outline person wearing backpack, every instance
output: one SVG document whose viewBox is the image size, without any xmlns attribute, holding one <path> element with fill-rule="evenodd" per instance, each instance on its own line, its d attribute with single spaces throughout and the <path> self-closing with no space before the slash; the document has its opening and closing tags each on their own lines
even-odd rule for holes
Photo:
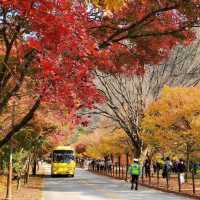
<svg viewBox="0 0 200 200">
<path fill-rule="evenodd" d="M 141 171 L 141 167 L 139 163 L 139 160 L 138 159 L 134 159 L 132 164 L 130 165 L 129 169 L 129 173 L 131 176 L 131 190 L 133 190 L 134 186 L 135 183 L 135 190 L 139 190 L 138 189 L 139 176 Z"/>
<path fill-rule="evenodd" d="M 172 167 L 172 162 L 171 162 L 169 157 L 167 157 L 164 164 L 162 176 L 164 177 L 162 178 L 169 178 L 169 175 L 171 171 Z"/>
</svg>

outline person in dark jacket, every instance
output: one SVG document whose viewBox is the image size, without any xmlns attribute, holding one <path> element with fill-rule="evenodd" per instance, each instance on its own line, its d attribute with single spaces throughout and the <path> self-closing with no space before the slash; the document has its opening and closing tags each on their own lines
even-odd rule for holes
<svg viewBox="0 0 200 200">
<path fill-rule="evenodd" d="M 157 165 L 155 161 L 153 164 L 153 174 L 155 175 L 157 171 Z"/>
<path fill-rule="evenodd" d="M 167 178 L 168 180 L 171 171 L 172 169 L 172 162 L 171 162 L 169 157 L 167 157 L 164 164 L 162 176 L 164 177 L 162 178 Z"/>
<path fill-rule="evenodd" d="M 146 177 L 150 177 L 150 161 L 148 160 L 146 160 L 144 165 L 145 171 L 145 175 Z"/>
<path fill-rule="evenodd" d="M 180 182 L 181 184 L 185 183 L 185 175 L 186 167 L 184 162 L 181 158 L 177 166 L 177 170 L 180 175 Z"/>
</svg>

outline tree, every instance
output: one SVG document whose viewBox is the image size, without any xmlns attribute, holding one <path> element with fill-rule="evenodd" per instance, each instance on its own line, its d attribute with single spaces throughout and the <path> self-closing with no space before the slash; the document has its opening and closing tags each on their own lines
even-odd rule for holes
<svg viewBox="0 0 200 200">
<path fill-rule="evenodd" d="M 96 105 L 96 110 L 88 113 L 100 115 L 110 119 L 119 127 L 125 131 L 129 137 L 135 150 L 135 155 L 139 156 L 144 149 L 143 140 L 141 133 L 141 124 L 144 114 L 144 110 L 148 105 L 150 103 L 159 97 L 160 93 L 165 85 L 174 86 L 194 86 L 199 84 L 200 79 L 199 70 L 200 72 L 199 53 L 200 48 L 199 45 L 199 38 L 193 44 L 186 48 L 180 47 L 180 46 L 173 50 L 169 60 L 162 64 L 156 67 L 145 66 L 145 74 L 142 76 L 136 76 L 129 77 L 117 74 L 113 75 L 97 71 L 96 74 L 97 79 L 96 82 L 97 87 L 102 94 L 107 97 L 104 106 Z"/>
<path fill-rule="evenodd" d="M 75 3 L 68 1 L 44 1 L 5 1 L 1 2 L 0 11 L 1 18 L 0 45 L 2 50 L 0 66 L 0 112 L 4 112 L 12 97 L 21 93 L 25 84 L 29 86 L 27 89 L 33 100 L 29 107 L 28 111 L 14 127 L 4 134 L 5 136 L 0 142 L 0 147 L 4 144 L 33 117 L 34 112 L 38 109 L 40 102 L 48 102 L 53 104 L 58 103 L 67 106 L 69 116 L 74 117 L 76 110 L 80 107 L 90 107 L 93 101 L 98 101 L 100 98 L 92 81 L 92 76 L 89 72 L 94 68 L 88 55 L 95 56 L 95 43 L 91 37 L 87 34 L 87 23 L 88 25 L 87 15 L 82 5 L 77 2 Z M 84 96 L 88 92 L 90 98 Z"/>
<path fill-rule="evenodd" d="M 200 96 L 200 87 L 177 88 L 173 88 L 165 87 L 159 99 L 151 104 L 149 106 L 145 114 L 142 124 L 144 130 L 144 134 L 150 135 L 151 138 L 156 136 L 157 140 L 161 147 L 176 149 L 185 153 L 187 162 L 188 169 L 189 171 L 189 164 L 191 153 L 198 149 L 200 146 L 199 128 L 200 124 L 199 108 L 200 102 L 199 98 Z"/>
<path fill-rule="evenodd" d="M 36 173 L 38 160 L 42 158 L 55 144 L 55 139 L 53 144 L 51 141 L 51 137 L 56 137 L 60 132 L 60 128 L 57 124 L 55 120 L 50 123 L 50 119 L 46 120 L 41 120 L 41 118 L 37 115 L 23 128 L 14 135 L 10 144 L 3 145 L 2 152 L 0 155 L 0 170 L 5 170 L 8 164 L 10 149 L 12 145 L 12 151 L 13 159 L 12 161 L 13 165 L 12 171 L 13 169 L 14 175 L 10 181 L 12 180 L 13 177 L 17 179 L 17 187 L 19 190 L 22 176 L 24 177 L 24 183 L 28 183 L 31 167 L 33 175 L 37 174 Z M 16 112 L 20 112 L 17 109 Z M 11 182 L 9 183 L 11 186 Z"/>
<path fill-rule="evenodd" d="M 133 1 L 126 1 L 126 5 L 119 10 L 108 15 L 104 14 L 101 19 L 104 22 L 97 27 L 92 27 L 92 30 L 95 35 L 100 41 L 100 47 L 110 49 L 109 55 L 115 64 L 114 66 L 111 66 L 110 71 L 115 72 L 123 71 L 127 73 L 134 72 L 140 74 L 144 73 L 144 65 L 148 64 L 157 64 L 169 57 L 171 49 L 179 43 L 188 43 L 195 38 L 191 31 L 185 31 L 189 28 L 197 25 L 199 10 L 199 3 L 192 1 L 175 0 L 169 1 L 135 0 Z M 109 5 L 111 1 L 102 1 L 104 6 L 105 4 Z M 102 66 L 101 69 L 106 69 L 109 64 L 108 62 L 106 66 Z M 182 16 L 187 18 L 183 20 Z M 98 12 L 96 16 L 100 16 Z M 113 1 L 111 4 L 115 4 Z M 184 42 L 180 42 L 184 40 Z"/>
<path fill-rule="evenodd" d="M 38 108 L 41 102 L 46 102 L 63 104 L 67 107 L 70 118 L 76 122 L 81 122 L 80 118 L 74 119 L 79 109 L 84 108 L 91 108 L 95 102 L 101 102 L 102 98 L 97 91 L 93 82 L 94 78 L 93 73 L 94 69 L 98 69 L 114 73 L 122 72 L 144 74 L 144 64 L 155 64 L 159 63 L 168 56 L 172 47 L 178 44 L 187 44 L 195 38 L 191 28 L 198 25 L 199 15 L 199 3 L 196 1 L 185 1 L 181 0 L 171 1 L 155 1 L 148 0 L 144 1 L 140 0 L 127 2 L 126 7 L 109 17 L 104 16 L 100 21 L 94 20 L 86 11 L 87 5 L 79 1 L 61 0 L 51 1 L 47 0 L 37 1 L 5 0 L 1 1 L 0 12 L 0 44 L 2 52 L 0 66 L 0 112 L 4 111 L 11 98 L 19 92 L 24 82 L 28 84 L 34 82 L 34 89 L 33 101 L 28 111 L 16 125 L 6 133 L 4 138 L 0 142 L 0 147 L 4 144 L 33 117 L 34 113 Z M 151 49 L 146 47 L 151 46 Z"/>
</svg>

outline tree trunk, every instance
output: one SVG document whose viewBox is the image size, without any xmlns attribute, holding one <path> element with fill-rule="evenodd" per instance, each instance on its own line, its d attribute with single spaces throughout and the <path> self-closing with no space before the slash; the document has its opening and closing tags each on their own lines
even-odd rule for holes
<svg viewBox="0 0 200 200">
<path fill-rule="evenodd" d="M 119 168 L 119 178 L 121 175 L 121 156 L 119 154 L 118 159 L 118 160 L 119 166 L 118 164 Z"/>
<path fill-rule="evenodd" d="M 134 157 L 139 159 L 141 157 L 143 144 L 142 140 L 137 140 L 139 141 L 134 141 L 133 143 L 134 151 L 133 149 L 134 152 L 133 153 Z"/>
<path fill-rule="evenodd" d="M 187 172 L 191 171 L 190 170 L 190 154 L 191 150 L 190 145 L 187 145 L 187 154 L 186 158 L 187 162 Z"/>
<path fill-rule="evenodd" d="M 139 134 L 139 130 L 133 130 L 129 132 L 126 132 L 127 134 L 130 138 L 133 149 L 133 152 L 134 158 L 138 158 L 139 159 L 142 153 L 143 145 L 143 140 L 140 138 Z"/>
<path fill-rule="evenodd" d="M 32 175 L 35 176 L 37 172 L 37 163 L 36 159 L 34 159 L 32 169 Z"/>
<path fill-rule="evenodd" d="M 25 174 L 24 184 L 27 184 L 29 180 L 30 164 L 31 164 L 31 157 L 30 155 L 28 159 L 27 168 Z"/>
<path fill-rule="evenodd" d="M 141 151 L 139 148 L 136 148 L 134 151 L 134 157 L 136 158 L 140 158 L 142 152 Z"/>
<path fill-rule="evenodd" d="M 10 151 L 9 161 L 8 168 L 7 183 L 7 187 L 6 200 L 11 200 L 12 198 L 12 169 L 13 171 L 12 166 L 13 168 L 12 163 L 12 148 Z"/>
<path fill-rule="evenodd" d="M 187 144 L 186 149 L 186 183 L 188 179 L 188 174 L 190 170 L 190 159 L 191 149 L 191 145 L 189 144 Z"/>
<path fill-rule="evenodd" d="M 144 162 L 146 159 L 148 152 L 152 151 L 151 150 L 151 148 L 152 147 L 148 146 L 144 149 L 143 150 L 140 156 L 140 160 L 141 164 L 144 163 Z"/>
<path fill-rule="evenodd" d="M 128 174 L 129 160 L 129 153 L 126 153 L 126 181 L 128 178 Z"/>
<path fill-rule="evenodd" d="M 114 159 L 113 158 L 113 154 L 111 154 L 111 159 L 113 165 Z"/>
<path fill-rule="evenodd" d="M 17 190 L 19 190 L 21 186 L 21 172 L 20 172 L 17 177 Z"/>
</svg>

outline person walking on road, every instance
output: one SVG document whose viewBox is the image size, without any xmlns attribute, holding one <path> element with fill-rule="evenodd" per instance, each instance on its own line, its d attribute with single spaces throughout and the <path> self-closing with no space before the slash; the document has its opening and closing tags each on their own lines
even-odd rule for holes
<svg viewBox="0 0 200 200">
<path fill-rule="evenodd" d="M 141 171 L 141 167 L 139 163 L 139 160 L 138 159 L 134 159 L 132 164 L 130 165 L 129 169 L 129 173 L 131 176 L 131 190 L 133 190 L 134 186 L 135 183 L 135 190 L 139 190 L 138 189 L 139 176 Z"/>
</svg>

